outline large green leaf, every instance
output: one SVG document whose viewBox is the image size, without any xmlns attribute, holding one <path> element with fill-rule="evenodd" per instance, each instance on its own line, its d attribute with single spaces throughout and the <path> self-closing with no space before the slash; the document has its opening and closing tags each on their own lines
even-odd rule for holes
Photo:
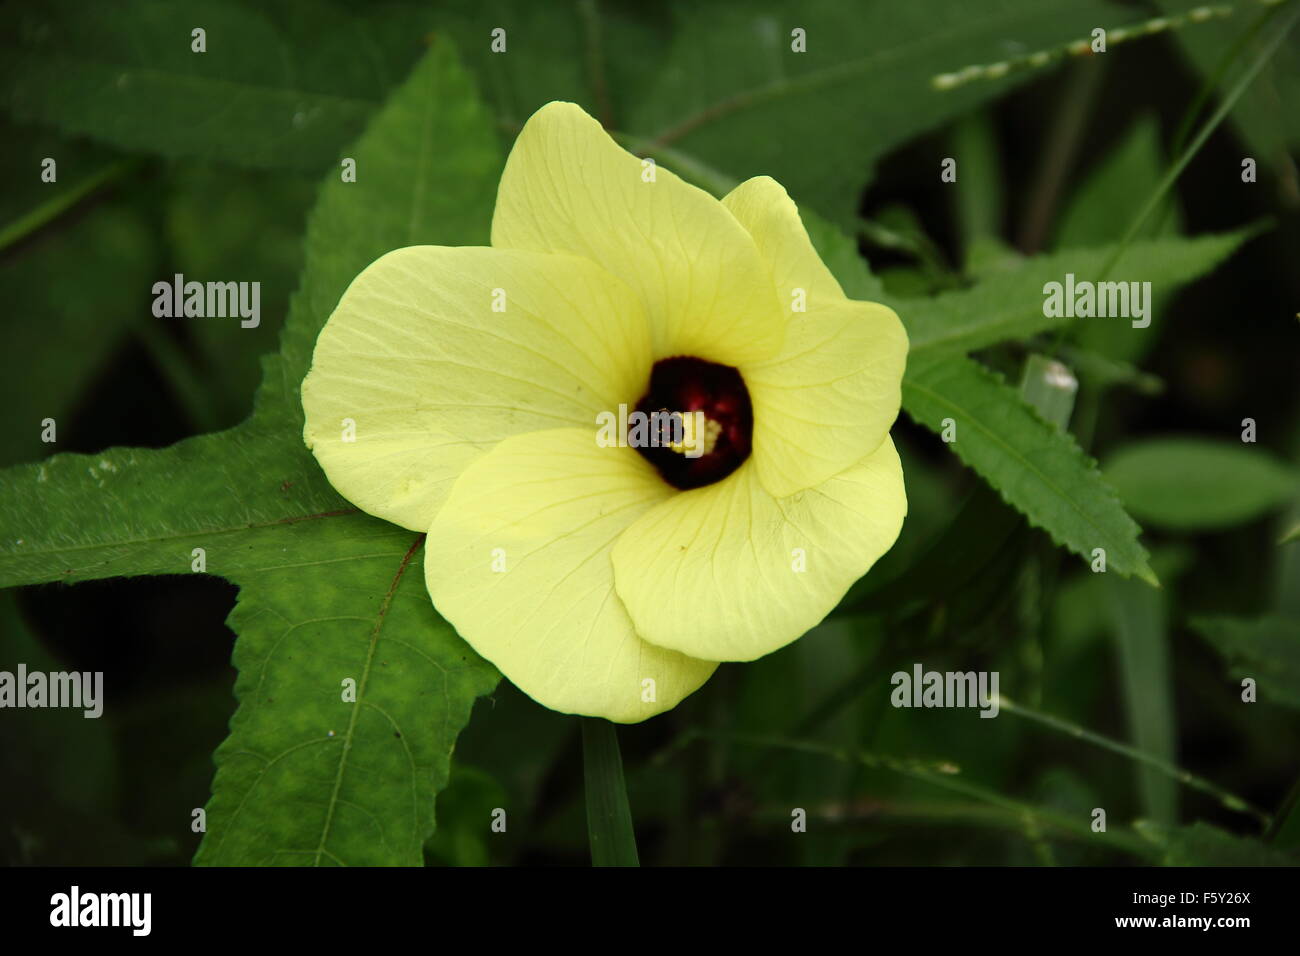
<svg viewBox="0 0 1300 956">
<path fill-rule="evenodd" d="M 1132 514 L 1151 525 L 1183 531 L 1219 529 L 1250 521 L 1300 495 L 1300 472 L 1279 462 L 1263 450 L 1238 442 L 1189 437 L 1173 437 L 1130 444 L 1106 458 L 1104 473 Z"/>
<path fill-rule="evenodd" d="M 499 677 L 436 615 L 423 585 L 421 537 L 358 513 L 332 490 L 302 442 L 298 390 L 316 334 L 353 275 L 392 247 L 421 243 L 469 243 L 484 238 L 500 161 L 495 129 L 447 45 L 439 42 L 352 150 L 359 166 L 356 184 L 330 176 L 309 222 L 304 276 L 284 329 L 283 354 L 272 359 L 254 417 L 238 429 L 191 439 L 163 450 L 114 449 L 95 456 L 63 455 L 8 471 L 0 495 L 0 585 L 134 574 L 191 572 L 200 547 L 207 570 L 240 584 L 239 603 L 229 622 L 239 635 L 236 649 L 240 706 L 221 749 L 200 863 L 417 863 L 433 825 L 434 796 L 446 780 L 451 749 L 475 697 L 492 689 Z M 342 681 L 355 680 L 355 703 L 342 700 Z"/>
<path fill-rule="evenodd" d="M 295 522 L 301 545 L 314 556 L 308 565 L 291 561 L 237 579 L 242 591 L 230 624 L 241 634 L 235 655 L 240 703 L 227 741 L 219 749 L 208 831 L 196 863 L 418 864 L 434 825 L 434 797 L 447 780 L 451 750 L 477 696 L 490 691 L 500 677 L 434 611 L 423 582 L 421 537 L 370 517 L 339 515 L 338 520 Z M 311 344 L 340 294 L 357 271 L 387 249 L 424 242 L 468 242 L 484 233 L 499 161 L 491 124 L 446 44 L 440 42 L 387 104 L 356 148 L 358 183 L 329 180 L 308 226 L 307 271 L 285 327 L 281 355 L 271 362 L 256 416 L 279 426 L 282 438 L 302 457 L 297 388 L 310 360 Z M 343 683 L 352 680 L 353 701 L 343 700 Z"/>
<path fill-rule="evenodd" d="M 1138 542 L 1139 527 L 1127 516 L 1114 492 L 1104 483 L 1092 460 L 1086 456 L 1069 435 L 1040 417 L 1009 384 L 974 360 L 954 357 L 910 362 L 903 384 L 903 404 L 909 416 L 942 435 L 946 418 L 956 424 L 952 449 L 1012 505 L 1061 545 L 1092 562 L 1094 549 L 1104 548 L 1108 570 L 1156 583 L 1144 550 Z"/>
<path fill-rule="evenodd" d="M 1155 328 L 1136 328 L 1122 316 L 1066 319 L 1044 316 L 1044 285 L 1049 282 L 1064 283 L 1071 272 L 1077 280 L 1099 281 L 1101 268 L 1113 247 L 1066 250 L 1025 260 L 1018 268 L 994 273 L 970 289 L 944 293 L 930 299 L 902 299 L 889 302 L 905 321 L 913 355 L 923 352 L 969 352 L 1006 340 L 1028 337 L 1066 322 L 1122 324 L 1128 335 L 1139 337 L 1155 335 Z M 1157 297 L 1210 272 L 1256 232 L 1249 229 L 1188 239 L 1163 238 L 1132 243 L 1106 278 L 1111 281 L 1150 282 L 1153 296 Z"/>
<path fill-rule="evenodd" d="M 331 489 L 316 463 L 289 431 L 254 421 L 226 432 L 192 438 L 161 450 L 116 448 L 94 455 L 59 454 L 43 462 L 7 468 L 0 491 L 0 587 L 59 580 L 68 582 L 118 576 L 191 573 L 195 548 L 203 548 L 207 572 L 232 579 L 305 556 L 297 543 L 303 523 L 352 513 L 354 509 Z"/>
<path fill-rule="evenodd" d="M 0 15 L 8 27 L 0 37 L 0 69 L 8 108 L 21 119 L 45 123 L 122 147 L 174 156 L 198 156 L 246 166 L 290 166 L 317 171 L 338 161 L 338 150 L 350 140 L 418 55 L 430 25 L 431 11 L 416 5 L 368 5 L 364 17 L 332 2 L 253 3 L 248 0 L 197 0 L 184 4 L 155 0 L 126 0 L 112 4 L 88 4 L 74 0 L 51 0 L 40 5 L 9 3 Z M 193 52 L 191 30 L 206 30 L 206 52 Z"/>
<path fill-rule="evenodd" d="M 934 78 L 972 65 L 1005 62 L 1008 54 L 1057 49 L 1101 24 L 1132 19 L 1124 9 L 1101 0 L 995 0 L 975 8 L 958 0 L 933 0 L 926 4 L 846 4 L 837 0 L 812 0 L 793 7 L 774 0 L 742 3 L 712 0 L 673 3 L 668 13 L 627 0 L 581 0 L 570 5 L 453 0 L 440 10 L 437 22 L 460 40 L 503 126 L 516 129 L 537 107 L 552 99 L 573 99 L 610 127 L 638 137 L 637 149 L 669 147 L 737 178 L 764 173 L 778 178 L 798 201 L 848 226 L 856 213 L 857 200 L 876 160 L 908 139 L 1004 92 L 1033 72 L 1008 68 L 1003 75 L 938 90 Z M 488 37 L 495 28 L 506 29 L 507 51 L 493 53 Z M 807 52 L 793 52 L 791 30 L 805 30 Z"/>
<path fill-rule="evenodd" d="M 537 3 L 530 0 L 446 0 L 438 5 L 437 27 L 451 34 L 502 126 L 516 130 L 535 111 L 550 100 L 574 101 L 611 128 L 624 128 L 630 106 L 645 95 L 650 78 L 661 68 L 670 37 L 671 21 L 658 7 L 634 0 L 576 0 L 558 3 Z M 501 51 L 498 38 L 506 45 Z"/>
<path fill-rule="evenodd" d="M 374 518 L 355 516 L 306 525 L 301 544 L 310 555 L 242 580 L 239 602 L 229 621 L 239 636 L 233 661 L 240 670 L 235 692 L 241 703 L 231 723 L 231 734 L 215 753 L 218 769 L 208 810 L 208 830 L 195 861 L 202 864 L 420 865 L 424 842 L 434 831 L 434 797 L 446 782 L 454 742 L 477 696 L 491 691 L 499 677 L 435 612 L 423 582 L 421 538 Z"/>
<path fill-rule="evenodd" d="M 433 797 L 447 777 L 449 753 L 476 697 L 491 690 L 499 677 L 436 615 L 423 584 L 419 536 L 356 512 L 329 488 L 309 454 L 297 451 L 296 435 L 255 422 L 229 432 L 197 438 L 160 451 L 114 449 L 97 456 L 60 455 L 46 462 L 11 470 L 3 492 L 0 526 L 27 528 L 36 507 L 48 508 L 50 526 L 16 540 L 0 562 L 4 583 L 191 571 L 193 548 L 204 548 L 207 570 L 240 584 L 239 603 L 229 622 L 239 636 L 236 648 L 238 710 L 228 740 L 217 753 L 218 769 L 200 863 L 419 863 L 422 843 L 433 830 Z M 355 703 L 342 702 L 341 681 L 356 681 Z"/>
<path fill-rule="evenodd" d="M 746 3 L 680 2 L 672 7 L 677 26 L 669 53 L 624 128 L 687 152 L 736 177 L 769 174 L 783 183 L 795 199 L 848 226 L 875 161 L 904 141 L 1001 94 L 1030 74 L 1009 68 L 1004 74 L 940 90 L 934 79 L 970 66 L 1006 62 L 1009 52 L 1052 50 L 1089 35 L 1094 27 L 1132 19 L 1122 8 L 1093 0 L 988 0 L 977 5 L 958 0 L 911 3 L 852 4 L 834 0 L 814 0 L 793 7 L 773 0 Z M 805 30 L 806 52 L 792 51 L 792 29 Z M 938 182 L 940 157 L 935 157 L 934 174 Z"/>
<path fill-rule="evenodd" d="M 302 442 L 298 386 L 306 372 L 315 338 L 347 284 L 365 265 L 392 248 L 419 243 L 468 244 L 485 240 L 500 159 L 495 133 L 470 84 L 445 47 L 437 47 L 357 148 L 358 178 L 354 184 L 329 175 L 308 225 L 305 277 L 292 302 L 279 356 L 270 357 L 256 415 L 245 425 L 221 434 L 197 437 L 163 450 L 113 449 L 94 456 L 66 455 L 8 470 L 0 491 L 0 587 L 45 581 L 188 571 L 193 547 L 206 547 L 209 572 L 231 576 L 265 567 L 268 547 L 288 547 L 305 519 L 353 510 L 329 486 Z"/>
</svg>

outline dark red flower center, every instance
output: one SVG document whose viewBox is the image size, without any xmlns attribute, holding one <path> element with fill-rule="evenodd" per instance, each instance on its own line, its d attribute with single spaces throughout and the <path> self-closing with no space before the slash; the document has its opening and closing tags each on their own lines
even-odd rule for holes
<svg viewBox="0 0 1300 956">
<path fill-rule="evenodd" d="M 660 360 L 653 366 L 648 390 L 635 409 L 648 416 L 658 412 L 678 413 L 685 428 L 686 441 L 673 447 L 666 444 L 638 447 L 638 451 L 654 465 L 669 484 L 683 490 L 704 486 L 720 480 L 735 471 L 751 453 L 753 418 L 751 401 L 742 377 L 736 368 L 685 356 Z"/>
</svg>

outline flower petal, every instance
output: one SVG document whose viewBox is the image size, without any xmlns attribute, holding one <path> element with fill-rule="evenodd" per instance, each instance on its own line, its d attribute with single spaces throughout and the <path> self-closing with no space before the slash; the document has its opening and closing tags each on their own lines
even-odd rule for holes
<svg viewBox="0 0 1300 956">
<path fill-rule="evenodd" d="M 771 271 L 781 304 L 790 313 L 795 288 L 805 290 L 810 309 L 839 302 L 845 298 L 842 289 L 813 246 L 804 227 L 796 205 L 777 181 L 766 175 L 744 181 L 721 200 L 723 204 L 750 234 Z"/>
<path fill-rule="evenodd" d="M 884 305 L 847 299 L 811 244 L 795 205 L 782 187 L 769 177 L 757 177 L 739 185 L 723 202 L 751 233 L 771 269 L 779 295 L 790 316 L 784 347 L 775 358 L 741 366 L 754 408 L 753 455 L 760 479 L 767 490 L 780 498 L 821 483 L 874 451 L 885 438 L 898 413 L 908 342 L 898 315 Z M 792 311 L 801 289 L 807 311 Z"/>
<path fill-rule="evenodd" d="M 639 634 L 651 643 L 705 659 L 727 661 L 753 660 L 790 643 L 819 623 L 850 587 L 896 541 L 907 507 L 900 460 L 888 437 L 872 455 L 824 483 L 780 500 L 763 489 L 751 461 L 722 482 L 678 494 L 642 516 L 620 536 L 613 553 L 616 588 Z"/>
<path fill-rule="evenodd" d="M 492 227 L 492 246 L 577 254 L 590 258 L 632 286 L 643 298 L 651 324 L 656 358 L 687 354 L 732 366 L 774 355 L 783 339 L 785 321 L 767 269 L 751 237 L 717 200 L 665 169 L 649 167 L 616 144 L 594 119 L 572 103 L 554 102 L 537 111 L 524 126 L 510 154 L 500 184 Z"/>
<path fill-rule="evenodd" d="M 645 643 L 637 634 L 615 590 L 610 553 L 616 539 L 628 525 L 674 493 L 634 449 L 597 447 L 594 429 L 559 429 L 508 438 L 465 470 L 430 529 L 426 559 L 427 586 L 437 608 L 460 634 L 523 691 L 548 708 L 631 723 L 671 708 L 703 684 L 717 665 Z M 654 700 L 644 699 L 651 687 Z"/>
<path fill-rule="evenodd" d="M 306 421 L 304 436 L 336 490 L 365 511 L 415 530 L 426 531 L 458 475 L 475 459 L 507 436 L 569 425 L 595 428 L 596 413 L 617 410 L 620 401 L 634 406 L 646 387 L 651 362 L 648 329 L 640 304 L 630 289 L 589 261 L 574 257 L 505 250 L 424 246 L 399 249 L 380 258 L 354 280 L 320 334 L 302 392 Z M 344 419 L 354 423 L 354 440 L 345 432 Z"/>
</svg>

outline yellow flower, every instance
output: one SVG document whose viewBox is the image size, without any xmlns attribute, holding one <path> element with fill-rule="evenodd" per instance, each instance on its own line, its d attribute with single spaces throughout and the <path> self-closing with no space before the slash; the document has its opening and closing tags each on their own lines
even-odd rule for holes
<svg viewBox="0 0 1300 956">
<path fill-rule="evenodd" d="M 427 587 L 437 609 L 475 649 L 532 698 L 556 710 L 633 723 L 673 707 L 705 682 L 720 661 L 748 661 L 770 653 L 812 629 L 897 538 L 906 509 L 901 466 L 888 432 L 898 412 L 907 340 L 897 316 L 883 305 L 849 300 L 818 256 L 785 189 L 767 176 L 747 180 L 721 201 L 619 148 L 594 120 L 573 104 L 556 102 L 539 109 L 520 133 L 501 177 L 489 248 L 413 247 L 389 252 L 356 277 L 320 334 L 304 386 L 305 438 L 335 488 L 361 509 L 427 535 Z M 681 430 L 643 448 L 600 439 L 600 422 L 628 421 L 639 410 Z"/>
</svg>

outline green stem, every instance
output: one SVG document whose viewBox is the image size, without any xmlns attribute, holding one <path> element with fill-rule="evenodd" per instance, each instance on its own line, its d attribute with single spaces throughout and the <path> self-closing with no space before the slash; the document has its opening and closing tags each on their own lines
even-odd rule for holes
<svg viewBox="0 0 1300 956">
<path fill-rule="evenodd" d="M 1192 788 L 1214 797 L 1227 809 L 1255 816 L 1266 829 L 1271 825 L 1271 816 L 1236 795 L 1171 763 L 1130 746 L 1098 734 L 1066 720 L 1039 712 L 1014 702 L 1004 696 L 999 696 L 999 708 L 1016 714 L 1068 735 L 1088 742 L 1151 767 Z"/>
<path fill-rule="evenodd" d="M 1151 215 L 1155 212 L 1187 166 L 1226 117 L 1257 75 L 1267 63 L 1290 31 L 1300 13 L 1300 4 L 1293 2 L 1291 15 L 1287 18 L 1221 102 L 1218 108 L 1200 129 L 1196 136 L 1166 173 L 1151 196 L 1130 224 L 1129 228 L 1103 264 L 1095 281 L 1100 282 L 1106 280 Z M 1051 352 L 1056 353 L 1060 349 L 1066 329 L 1064 324 L 1058 327 L 1052 341 Z"/>
<path fill-rule="evenodd" d="M 1131 242 L 1200 149 L 1227 116 L 1237 101 L 1272 57 L 1300 16 L 1300 4 L 1293 3 L 1290 14 L 1238 80 L 1209 119 L 1162 179 L 1155 191 L 1133 221 L 1122 239 L 1101 269 L 1101 278 L 1107 277 Z"/>
<path fill-rule="evenodd" d="M 584 761 L 584 769 L 589 839 L 593 866 L 638 866 L 639 862 L 615 725 L 605 719 L 581 717 Z"/>
<path fill-rule="evenodd" d="M 1206 75 L 1196 96 L 1188 107 L 1171 141 L 1170 154 L 1177 155 L 1182 151 L 1191 133 L 1196 120 L 1212 97 L 1213 93 L 1222 83 L 1230 70 L 1268 22 L 1280 8 L 1275 6 L 1264 10 L 1217 62 L 1215 68 Z M 1150 233 L 1159 235 L 1174 207 L 1174 203 L 1167 203 L 1161 209 Z"/>
<path fill-rule="evenodd" d="M 39 229 L 102 187 L 122 179 L 141 165 L 141 161 L 137 159 L 127 159 L 108 166 L 68 188 L 60 191 L 54 196 L 0 230 L 0 252 Z"/>
<path fill-rule="evenodd" d="M 1188 108 L 1172 140 L 1171 152 L 1176 155 L 1183 149 L 1191 132 L 1196 119 L 1226 76 L 1233 65 L 1241 56 L 1267 23 L 1279 10 L 1280 6 L 1273 6 L 1265 9 L 1217 62 L 1214 69 L 1206 76 L 1196 96 Z"/>
</svg>

